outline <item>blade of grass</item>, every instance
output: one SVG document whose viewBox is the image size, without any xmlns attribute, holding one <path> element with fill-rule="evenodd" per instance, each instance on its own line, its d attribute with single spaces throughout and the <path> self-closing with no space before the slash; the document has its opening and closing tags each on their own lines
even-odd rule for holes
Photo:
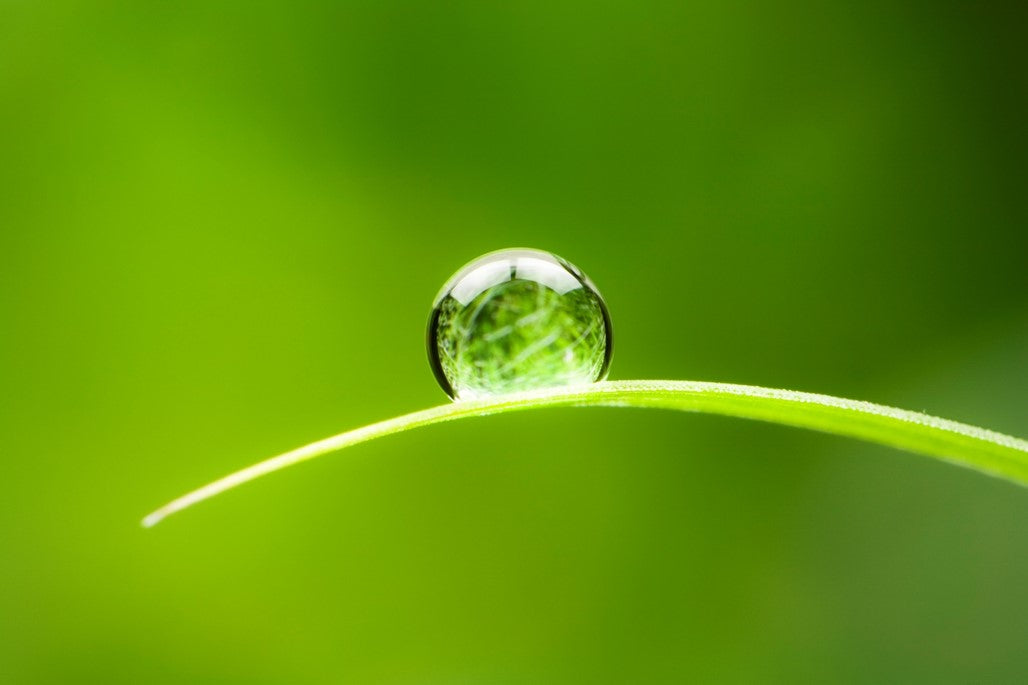
<svg viewBox="0 0 1028 685">
<path fill-rule="evenodd" d="M 740 385 L 681 381 L 611 381 L 580 386 L 518 393 L 481 400 L 457 402 L 408 414 L 329 437 L 244 468 L 174 500 L 145 517 L 141 524 L 150 528 L 168 516 L 252 480 L 300 462 L 367 441 L 424 426 L 470 417 L 557 406 L 614 406 L 658 408 L 711 413 L 766 421 L 862 439 L 945 460 L 1023 485 L 1028 485 L 1028 441 L 987 430 L 923 414 L 870 403 L 817 394 Z"/>
</svg>

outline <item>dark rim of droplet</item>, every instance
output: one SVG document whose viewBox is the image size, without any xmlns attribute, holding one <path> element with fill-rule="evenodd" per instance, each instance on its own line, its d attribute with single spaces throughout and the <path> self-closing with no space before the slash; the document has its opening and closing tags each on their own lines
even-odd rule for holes
<svg viewBox="0 0 1028 685">
<path fill-rule="evenodd" d="M 524 251 L 539 253 L 555 259 L 557 263 L 590 290 L 596 297 L 604 320 L 605 332 L 605 346 L 604 359 L 600 370 L 594 382 L 603 381 L 608 375 L 613 355 L 613 324 L 606 304 L 602 295 L 590 279 L 576 266 L 556 254 L 536 249 L 524 249 Z M 447 395 L 452 399 L 456 399 L 456 393 L 442 367 L 438 352 L 438 321 L 441 314 L 441 305 L 451 288 L 447 292 L 441 293 L 433 307 L 428 324 L 426 343 L 430 366 L 437 381 Z M 493 252 L 483 256 L 497 255 L 520 250 L 512 248 Z"/>
<path fill-rule="evenodd" d="M 434 306 L 429 321 L 427 335 L 427 349 L 430 365 L 437 381 L 447 395 L 452 399 L 456 399 L 455 392 L 446 375 L 442 367 L 437 347 L 438 342 L 437 327 L 438 320 L 441 313 L 441 307 Z"/>
</svg>

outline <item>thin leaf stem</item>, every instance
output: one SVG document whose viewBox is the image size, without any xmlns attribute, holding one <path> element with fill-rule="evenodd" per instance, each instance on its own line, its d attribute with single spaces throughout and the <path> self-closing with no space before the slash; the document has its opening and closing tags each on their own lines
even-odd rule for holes
<svg viewBox="0 0 1028 685">
<path fill-rule="evenodd" d="M 141 525 L 150 528 L 168 516 L 248 482 L 283 468 L 367 441 L 421 427 L 464 418 L 538 408 L 564 406 L 614 406 L 658 408 L 709 413 L 760 420 L 857 438 L 941 459 L 1028 486 L 1028 441 L 977 427 L 906 410 L 819 394 L 741 385 L 684 381 L 609 381 L 589 385 L 524 392 L 440 406 L 375 423 L 320 440 L 244 468 L 171 501 L 145 517 Z"/>
</svg>

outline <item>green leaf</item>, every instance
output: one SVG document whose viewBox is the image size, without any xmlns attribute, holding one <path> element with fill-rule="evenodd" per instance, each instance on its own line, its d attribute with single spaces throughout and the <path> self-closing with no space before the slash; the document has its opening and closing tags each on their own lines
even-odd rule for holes
<svg viewBox="0 0 1028 685">
<path fill-rule="evenodd" d="M 457 402 L 405 415 L 329 437 L 247 467 L 174 500 L 142 519 L 143 526 L 151 527 L 168 516 L 235 487 L 288 466 L 367 441 L 417 428 L 464 418 L 556 406 L 611 406 L 656 408 L 711 413 L 766 421 L 853 437 L 945 460 L 1023 485 L 1028 485 L 1028 441 L 987 430 L 923 414 L 870 403 L 817 394 L 740 385 L 681 381 L 616 381 L 511 394 L 483 400 Z"/>
</svg>

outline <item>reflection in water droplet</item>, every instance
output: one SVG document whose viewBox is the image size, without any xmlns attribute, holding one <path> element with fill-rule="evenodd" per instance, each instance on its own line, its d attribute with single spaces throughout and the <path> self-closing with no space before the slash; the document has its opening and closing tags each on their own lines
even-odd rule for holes
<svg viewBox="0 0 1028 685">
<path fill-rule="evenodd" d="M 448 281 L 436 299 L 428 327 L 428 354 L 439 385 L 454 399 L 469 399 L 531 389 L 595 382 L 606 377 L 612 354 L 612 328 L 606 306 L 592 283 L 573 265 L 550 253 L 528 249 L 513 249 L 490 253 L 464 266 Z"/>
</svg>

